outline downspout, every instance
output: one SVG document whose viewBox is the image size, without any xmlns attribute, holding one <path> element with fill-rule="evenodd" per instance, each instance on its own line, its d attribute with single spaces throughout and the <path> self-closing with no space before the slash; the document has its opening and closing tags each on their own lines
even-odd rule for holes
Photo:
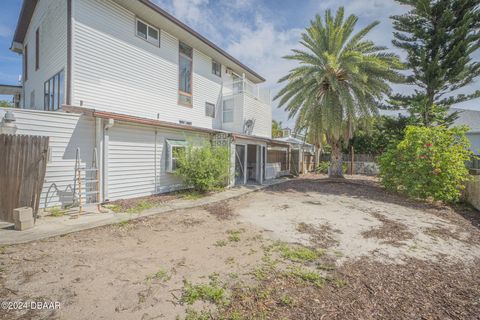
<svg viewBox="0 0 480 320">
<path fill-rule="evenodd" d="M 104 202 L 103 183 L 103 175 L 104 169 L 103 171 L 104 156 L 103 158 L 104 152 L 103 145 L 104 141 L 103 128 L 103 122 L 101 118 L 95 118 L 95 145 L 97 152 L 97 161 L 98 159 L 97 167 L 99 171 L 98 174 L 100 181 L 98 185 L 99 187 L 99 197 L 98 202 L 100 203 Z"/>
<path fill-rule="evenodd" d="M 155 128 L 154 147 L 154 170 L 155 190 L 155 194 L 159 192 L 158 178 L 157 175 L 157 145 L 158 131 L 156 127 Z M 160 115 L 161 114 L 157 113 L 157 120 L 159 120 Z"/>
<path fill-rule="evenodd" d="M 103 193 L 103 199 L 104 203 L 109 201 L 108 194 L 108 168 L 109 140 L 109 129 L 111 129 L 114 125 L 114 120 L 112 119 L 108 119 L 105 123 L 103 130 L 103 161 L 102 165 L 103 165 L 102 171 L 103 175 L 102 177 L 103 187 L 102 185 Z"/>
<path fill-rule="evenodd" d="M 71 105 L 72 87 L 72 0 L 67 0 L 67 62 L 66 85 L 66 105 Z"/>
</svg>

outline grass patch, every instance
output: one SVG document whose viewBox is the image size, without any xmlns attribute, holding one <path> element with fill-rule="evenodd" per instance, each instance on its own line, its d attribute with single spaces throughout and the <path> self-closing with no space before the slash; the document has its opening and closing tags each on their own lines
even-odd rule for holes
<svg viewBox="0 0 480 320">
<path fill-rule="evenodd" d="M 106 204 L 102 206 L 105 208 L 111 210 L 116 213 L 119 213 L 123 211 L 121 206 L 117 204 Z"/>
<path fill-rule="evenodd" d="M 2 255 L 6 253 L 6 248 L 8 248 L 4 245 L 3 245 L 1 246 L 0 247 L 0 254 L 2 254 Z"/>
<path fill-rule="evenodd" d="M 215 275 L 210 276 L 210 282 L 207 284 L 193 284 L 184 279 L 184 289 L 182 297 L 182 302 L 186 303 L 190 305 L 194 303 L 198 300 L 211 302 L 217 305 L 227 305 L 228 301 L 226 296 L 226 292 L 225 288 L 221 286 L 218 280 L 218 275 L 214 274 Z"/>
<path fill-rule="evenodd" d="M 235 263 L 235 258 L 233 257 L 229 257 L 225 259 L 225 264 L 230 264 L 230 265 Z"/>
<path fill-rule="evenodd" d="M 187 309 L 185 318 L 183 319 L 186 320 L 208 320 L 212 319 L 212 315 L 210 311 L 206 311 L 202 310 L 203 311 L 198 311 L 190 309 Z M 177 315 L 176 320 L 180 320 L 180 317 L 178 316 Z"/>
<path fill-rule="evenodd" d="M 295 262 L 312 262 L 318 259 L 323 253 L 316 250 L 301 246 L 290 246 L 286 244 L 277 244 L 275 247 L 280 253 L 283 258 Z"/>
<path fill-rule="evenodd" d="M 56 217 L 60 217 L 65 215 L 65 210 L 63 210 L 59 207 L 53 207 L 48 210 L 51 216 Z"/>
<path fill-rule="evenodd" d="M 119 222 L 116 224 L 120 227 L 125 227 L 127 224 L 128 226 L 129 220 L 123 220 Z"/>
<path fill-rule="evenodd" d="M 344 287 L 348 285 L 348 281 L 344 279 L 336 278 L 334 279 L 333 280 L 334 285 L 338 288 L 340 288 Z"/>
<path fill-rule="evenodd" d="M 159 269 L 156 273 L 149 275 L 146 277 L 146 281 L 150 281 L 155 279 L 160 281 L 165 282 L 171 279 L 171 275 L 169 275 L 167 271 L 162 269 Z"/>
<path fill-rule="evenodd" d="M 217 247 L 223 247 L 227 245 L 227 242 L 224 240 L 220 240 L 216 241 L 214 245 Z"/>
<path fill-rule="evenodd" d="M 278 303 L 283 306 L 289 307 L 293 305 L 293 299 L 287 295 L 284 295 L 279 298 Z"/>
<path fill-rule="evenodd" d="M 292 268 L 291 270 L 286 273 L 290 277 L 298 279 L 304 282 L 312 284 L 318 287 L 322 287 L 325 283 L 325 278 L 319 274 L 313 271 L 301 268 Z"/>
<path fill-rule="evenodd" d="M 127 213 L 139 213 L 145 210 L 153 208 L 155 205 L 154 203 L 147 201 L 143 200 L 143 201 L 138 202 L 135 206 L 126 210 Z"/>
<path fill-rule="evenodd" d="M 181 195 L 183 199 L 190 200 L 196 200 L 205 197 L 206 195 L 205 193 L 201 193 L 197 191 L 191 190 L 187 190 L 189 191 L 185 191 L 181 192 Z"/>
<path fill-rule="evenodd" d="M 228 236 L 228 240 L 231 242 L 237 242 L 241 241 L 240 233 L 241 235 L 242 231 L 240 230 L 228 230 L 227 232 Z"/>
</svg>

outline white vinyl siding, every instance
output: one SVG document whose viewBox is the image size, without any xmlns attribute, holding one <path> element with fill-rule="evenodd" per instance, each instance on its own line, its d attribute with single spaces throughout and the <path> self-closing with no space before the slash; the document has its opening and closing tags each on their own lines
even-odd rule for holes
<svg viewBox="0 0 480 320">
<path fill-rule="evenodd" d="M 157 134 L 155 139 L 155 128 L 121 123 L 116 123 L 109 131 L 108 177 L 108 200 L 114 200 L 151 195 L 153 194 L 177 190 L 183 187 L 181 179 L 177 176 L 171 173 L 167 172 L 167 140 L 182 140 L 199 139 L 203 141 L 209 137 L 206 135 L 197 135 L 176 130 L 171 130 L 160 128 L 157 129 Z"/>
<path fill-rule="evenodd" d="M 15 123 L 18 128 L 16 134 L 44 136 L 50 137 L 49 142 L 49 147 L 51 151 L 51 157 L 47 165 L 45 180 L 42 190 L 42 194 L 40 200 L 40 208 L 72 204 L 72 190 L 74 186 L 75 163 L 76 149 L 80 147 L 81 159 L 81 166 L 90 166 L 93 158 L 95 124 L 92 118 L 90 118 L 76 114 L 70 114 L 58 112 L 50 112 L 14 109 L 14 115 L 16 119 Z M 0 109 L 0 118 L 2 117 L 5 109 Z"/>
<path fill-rule="evenodd" d="M 82 100 L 83 106 L 101 110 L 156 119 L 159 112 L 162 120 L 178 123 L 181 119 L 191 121 L 195 127 L 219 128 L 217 121 L 205 115 L 205 102 L 218 102 L 222 95 L 221 88 L 222 79 L 211 73 L 211 58 L 194 49 L 193 54 L 193 73 L 192 82 L 193 104 L 190 109 L 178 105 L 178 80 L 179 40 L 160 29 L 160 47 L 153 46 L 134 34 L 137 16 L 119 5 L 109 0 L 102 1 L 82 0 L 73 2 L 74 6 L 73 81 L 73 94 L 72 105 L 79 105 Z"/>
<path fill-rule="evenodd" d="M 44 93 L 44 82 L 62 70 L 66 70 L 67 58 L 67 1 L 39 0 L 33 15 L 27 31 L 24 43 L 28 44 L 28 79 L 24 85 L 24 104 L 25 108 L 36 109 L 43 110 L 44 102 L 43 91 Z M 39 46 L 40 68 L 36 70 L 35 58 L 36 52 L 35 42 L 37 28 L 39 31 Z M 29 93 L 33 91 L 37 91 L 33 102 Z M 60 105 L 66 102 L 61 101 Z"/>
</svg>

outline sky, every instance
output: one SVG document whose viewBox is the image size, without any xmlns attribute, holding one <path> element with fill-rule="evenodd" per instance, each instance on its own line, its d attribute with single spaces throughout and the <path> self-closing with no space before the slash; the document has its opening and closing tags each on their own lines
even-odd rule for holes
<svg viewBox="0 0 480 320">
<path fill-rule="evenodd" d="M 282 58 L 289 53 L 291 49 L 300 47 L 299 43 L 300 35 L 309 22 L 317 13 L 323 15 L 326 9 L 334 11 L 340 6 L 344 6 L 347 15 L 354 14 L 358 16 L 357 31 L 377 19 L 380 23 L 367 37 L 380 45 L 385 46 L 402 57 L 406 56 L 391 45 L 393 28 L 389 16 L 406 12 L 407 8 L 398 4 L 393 0 L 151 0 L 202 34 L 267 79 L 263 86 L 270 88 L 274 95 L 282 86 L 277 83 L 278 79 L 286 74 L 296 65 Z M 17 84 L 21 68 L 21 57 L 9 50 L 22 0 L 2 0 L 0 6 L 0 83 L 9 84 Z M 277 108 L 276 101 L 273 105 L 273 117 L 292 127 L 293 122 L 283 110 Z M 480 99 L 461 104 L 461 107 L 480 110 Z M 393 90 L 400 92 L 409 92 L 409 87 L 396 85 Z M 480 79 L 475 84 L 463 91 L 468 92 L 474 89 L 480 89 Z M 480 52 L 476 54 L 475 59 L 480 59 Z"/>
</svg>

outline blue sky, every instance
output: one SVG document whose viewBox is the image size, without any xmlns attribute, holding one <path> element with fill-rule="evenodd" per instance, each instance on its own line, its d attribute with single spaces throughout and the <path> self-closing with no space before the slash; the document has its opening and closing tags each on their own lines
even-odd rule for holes
<svg viewBox="0 0 480 320">
<path fill-rule="evenodd" d="M 281 57 L 289 53 L 292 48 L 297 48 L 300 34 L 317 12 L 323 15 L 326 9 L 336 10 L 339 6 L 344 6 L 347 14 L 356 14 L 359 18 L 358 29 L 375 20 L 380 20 L 380 25 L 370 33 L 369 37 L 381 45 L 387 46 L 402 56 L 402 52 L 397 51 L 391 46 L 392 28 L 389 16 L 405 12 L 406 8 L 399 5 L 392 0 L 226 0 L 152 0 L 195 29 L 264 76 L 268 81 L 264 84 L 275 93 L 281 87 L 275 82 L 295 65 L 291 62 L 284 61 Z M 21 5 L 21 0 L 2 0 L 0 14 L 0 83 L 16 84 L 21 70 L 21 57 L 9 51 L 10 46 Z M 274 103 L 274 118 L 291 125 L 283 111 L 276 108 Z M 461 106 L 480 110 L 480 101 L 476 99 Z M 403 86 L 396 86 L 394 90 L 406 92 L 410 89 Z M 479 81 L 468 90 L 480 88 Z M 480 52 L 475 58 L 480 60 Z"/>
</svg>

